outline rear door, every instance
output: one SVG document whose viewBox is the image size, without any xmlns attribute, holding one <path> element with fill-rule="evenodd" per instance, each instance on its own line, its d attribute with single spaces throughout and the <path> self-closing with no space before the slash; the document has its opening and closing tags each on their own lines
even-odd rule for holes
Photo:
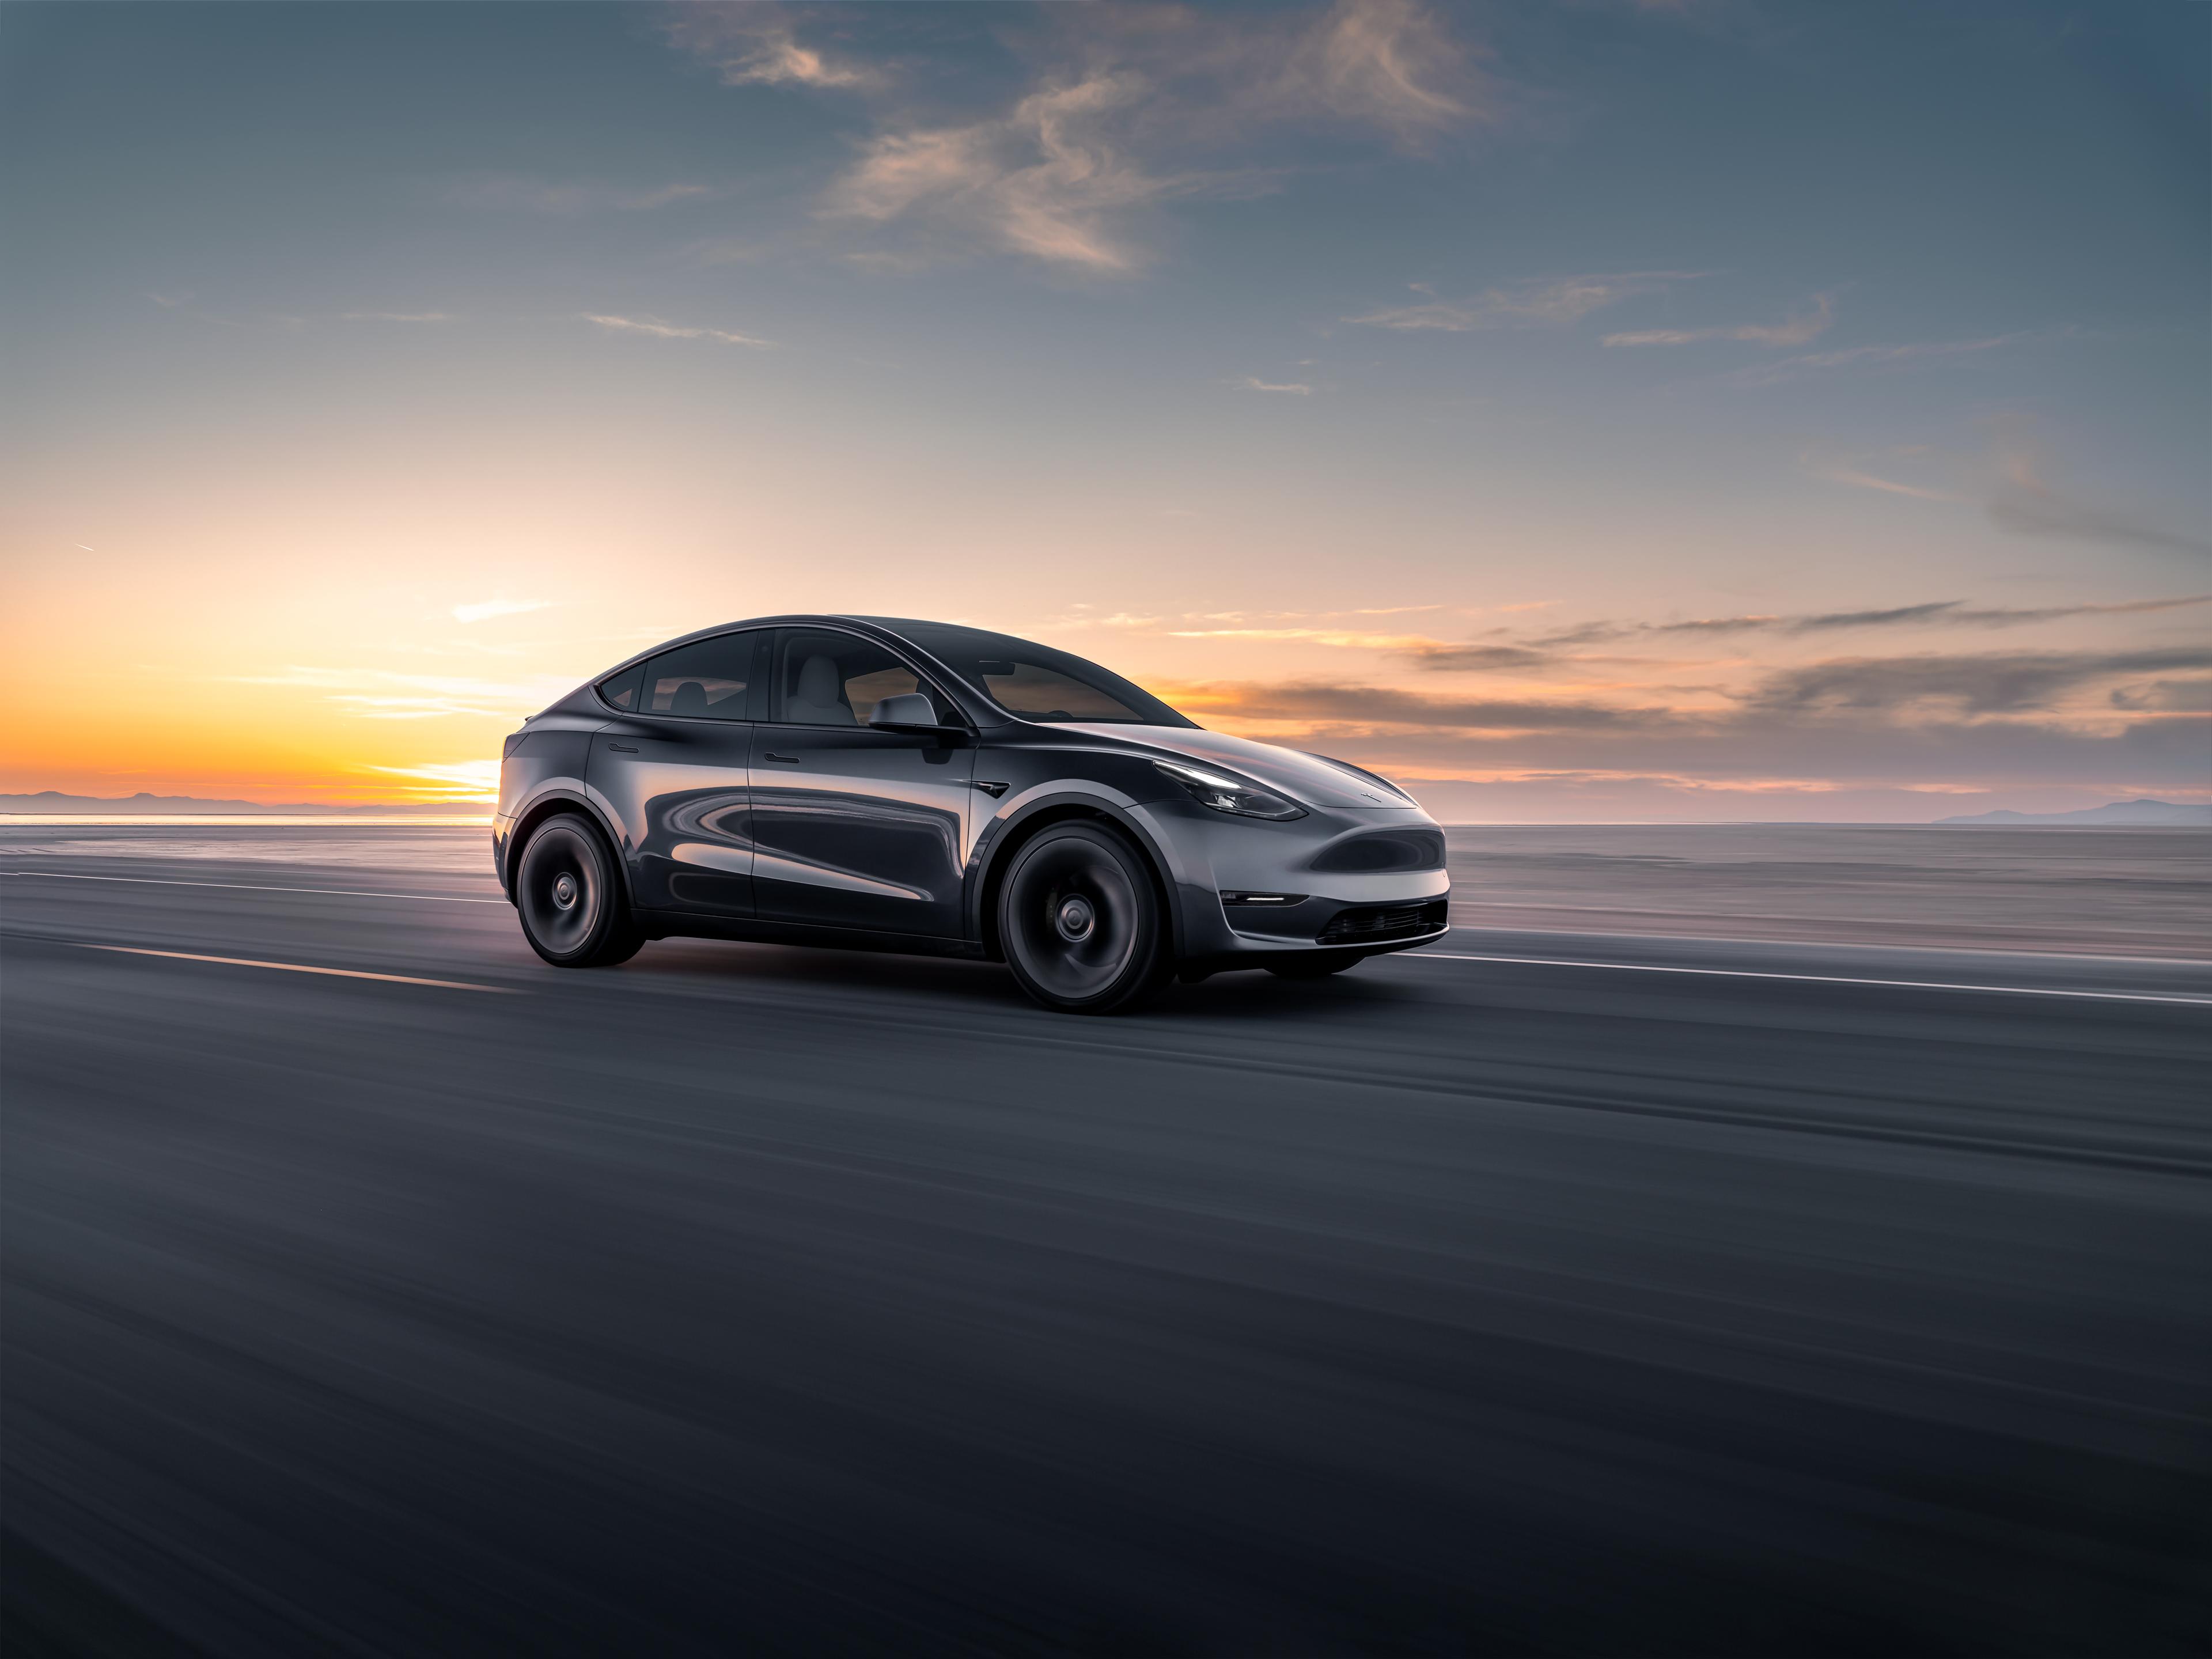
<svg viewBox="0 0 2212 1659">
<path fill-rule="evenodd" d="M 956 706 L 888 647 L 859 635 L 826 628 L 777 629 L 767 721 L 757 732 L 750 771 L 756 856 L 753 871 L 757 913 L 762 918 L 953 939 L 963 933 L 963 890 L 975 747 L 947 738 L 871 729 L 866 721 L 884 697 L 920 691 L 930 697 L 941 721 L 961 723 Z"/>
<path fill-rule="evenodd" d="M 616 811 L 623 829 L 633 894 L 642 907 L 744 918 L 754 913 L 747 774 L 753 734 L 752 700 L 762 693 L 755 665 L 763 660 L 768 630 L 751 630 L 695 641 L 655 657 L 644 665 L 629 710 L 593 735 L 589 782 Z"/>
</svg>

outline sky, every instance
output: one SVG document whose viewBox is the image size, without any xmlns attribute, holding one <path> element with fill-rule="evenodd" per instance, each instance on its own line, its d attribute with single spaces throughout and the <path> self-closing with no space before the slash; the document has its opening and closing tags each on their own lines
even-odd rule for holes
<svg viewBox="0 0 2212 1659">
<path fill-rule="evenodd" d="M 1741 0 L 1217 7 L 10 4 L 0 9 L 0 629 L 12 715 L 0 740 L 0 789 L 343 803 L 479 801 L 520 718 L 654 641 L 723 621 L 797 611 L 924 616 L 1005 629 L 1098 659 L 1212 726 L 1340 756 L 1395 775 L 1448 820 L 1889 819 L 2212 797 L 2211 9 L 2190 3 L 1798 5 Z"/>
</svg>

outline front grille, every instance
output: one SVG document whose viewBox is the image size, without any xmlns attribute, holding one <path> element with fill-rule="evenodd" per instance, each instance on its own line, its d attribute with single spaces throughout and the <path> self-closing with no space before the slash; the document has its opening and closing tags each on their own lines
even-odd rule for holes
<svg viewBox="0 0 2212 1659">
<path fill-rule="evenodd" d="M 1339 911 L 1318 937 L 1318 944 L 1366 943 L 1414 937 L 1443 928 L 1448 923 L 1449 900 L 1442 898 L 1417 903 L 1391 906 L 1358 907 Z"/>
<path fill-rule="evenodd" d="M 1445 867 L 1446 842 L 1440 829 L 1411 828 L 1354 836 L 1330 845 L 1314 859 L 1311 868 L 1334 872 L 1375 872 L 1439 870 Z"/>
</svg>

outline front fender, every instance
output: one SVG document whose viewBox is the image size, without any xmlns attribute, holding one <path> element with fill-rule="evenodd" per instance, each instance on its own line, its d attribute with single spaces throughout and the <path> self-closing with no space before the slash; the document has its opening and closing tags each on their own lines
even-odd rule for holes
<svg viewBox="0 0 2212 1659">
<path fill-rule="evenodd" d="M 1108 786 L 1074 780 L 1059 780 L 1036 787 L 1005 799 L 979 831 L 971 848 L 967 874 L 966 928 L 969 939 L 992 949 L 994 928 L 988 907 L 996 876 L 1007 853 L 1024 839 L 1023 830 L 1044 817 L 1093 816 L 1108 819 L 1135 840 L 1163 878 L 1171 939 L 1177 955 L 1184 954 L 1188 933 L 1182 896 L 1190 876 L 1172 838 L 1151 811 L 1126 794 Z"/>
</svg>

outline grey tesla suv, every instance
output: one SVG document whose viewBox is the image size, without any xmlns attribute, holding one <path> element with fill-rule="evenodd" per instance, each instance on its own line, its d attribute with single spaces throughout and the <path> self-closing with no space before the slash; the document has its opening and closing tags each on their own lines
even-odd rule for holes
<svg viewBox="0 0 2212 1659">
<path fill-rule="evenodd" d="M 550 963 L 584 968 L 626 961 L 649 939 L 694 935 L 981 957 L 1006 963 L 1030 996 L 1054 1010 L 1101 1013 L 1134 1007 L 1170 981 L 1243 968 L 1316 978 L 1446 933 L 1449 890 L 1443 833 L 1412 799 L 1380 776 L 1345 763 L 1205 730 L 1124 678 L 1078 656 L 1006 635 L 937 623 L 861 617 L 769 617 L 699 631 L 641 654 L 531 718 L 505 742 L 493 854 L 530 944 Z"/>
</svg>

